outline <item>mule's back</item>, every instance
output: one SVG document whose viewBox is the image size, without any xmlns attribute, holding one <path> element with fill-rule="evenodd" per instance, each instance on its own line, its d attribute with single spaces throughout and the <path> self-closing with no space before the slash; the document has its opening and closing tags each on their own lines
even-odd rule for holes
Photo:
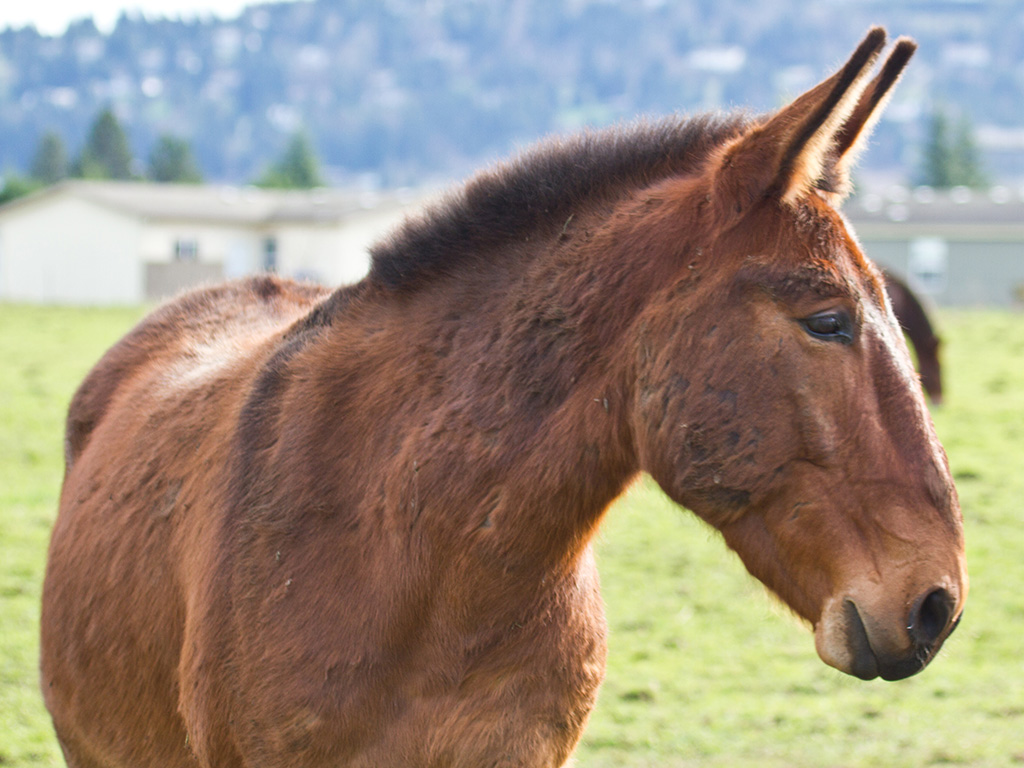
<svg viewBox="0 0 1024 768">
<path fill-rule="evenodd" d="M 183 381 L 196 381 L 206 368 L 238 364 L 247 347 L 251 347 L 308 312 L 316 301 L 324 297 L 326 290 L 319 286 L 286 282 L 269 277 L 256 277 L 245 280 L 190 292 L 164 305 L 148 316 L 104 355 L 77 390 L 70 405 L 66 427 L 65 468 L 70 469 L 84 449 L 93 430 L 108 411 L 116 394 L 138 375 L 157 375 L 172 384 L 176 375 Z"/>
</svg>

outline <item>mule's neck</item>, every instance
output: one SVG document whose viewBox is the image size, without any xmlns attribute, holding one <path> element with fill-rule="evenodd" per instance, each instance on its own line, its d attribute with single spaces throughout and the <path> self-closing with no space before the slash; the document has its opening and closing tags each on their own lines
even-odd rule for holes
<svg viewBox="0 0 1024 768">
<path fill-rule="evenodd" d="M 389 365 L 403 378 L 392 389 L 396 401 L 379 411 L 392 421 L 390 442 L 380 460 L 390 463 L 389 477 L 400 478 L 386 496 L 417 507 L 415 526 L 435 514 L 445 519 L 431 522 L 455 537 L 492 526 L 514 531 L 514 547 L 521 552 L 545 553 L 553 561 L 571 561 L 582 553 L 607 506 L 639 471 L 630 423 L 630 386 L 621 337 L 639 303 L 619 294 L 630 289 L 626 264 L 602 265 L 593 246 L 596 228 L 608 212 L 593 212 L 568 222 L 563 235 L 552 241 L 512 247 L 493 262 L 496 267 L 435 281 L 412 292 L 396 292 L 376 285 L 361 324 L 380 338 L 392 359 L 367 363 L 383 373 Z"/>
</svg>

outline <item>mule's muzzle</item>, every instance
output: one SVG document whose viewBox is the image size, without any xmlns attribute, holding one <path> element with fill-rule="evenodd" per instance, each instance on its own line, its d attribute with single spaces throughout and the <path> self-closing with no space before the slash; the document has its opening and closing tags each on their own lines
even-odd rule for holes
<svg viewBox="0 0 1024 768">
<path fill-rule="evenodd" d="M 929 663 L 951 632 L 956 628 L 960 617 L 956 613 L 956 601 L 946 589 L 938 588 L 925 594 L 913 604 L 904 626 L 906 633 L 885 631 L 878 622 L 862 615 L 853 599 L 843 598 L 840 615 L 833 617 L 817 641 L 819 653 L 827 663 L 860 679 L 869 680 L 879 677 L 889 681 L 903 679 L 919 672 Z"/>
</svg>

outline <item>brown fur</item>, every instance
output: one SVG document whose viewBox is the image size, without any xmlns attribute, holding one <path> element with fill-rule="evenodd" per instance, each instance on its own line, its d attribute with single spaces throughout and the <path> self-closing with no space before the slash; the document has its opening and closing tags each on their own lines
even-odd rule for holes
<svg viewBox="0 0 1024 768">
<path fill-rule="evenodd" d="M 41 684 L 70 766 L 556 766 L 564 764 L 581 734 L 604 671 L 606 629 L 590 542 L 606 508 L 639 471 L 649 472 L 669 495 L 720 529 L 751 571 L 812 625 L 822 659 L 859 677 L 902 677 L 922 669 L 954 626 L 966 596 L 961 519 L 952 482 L 879 280 L 808 168 L 835 175 L 829 147 L 844 124 L 825 103 L 855 111 L 846 91 L 862 79 L 885 36 L 873 31 L 845 73 L 771 118 L 664 122 L 557 143 L 485 175 L 378 248 L 367 280 L 331 293 L 267 277 L 192 293 L 157 310 L 108 353 L 79 388 L 68 417 L 67 470 L 43 591 Z M 849 317 L 850 340 L 812 336 L 806 320 L 825 310 Z"/>
</svg>

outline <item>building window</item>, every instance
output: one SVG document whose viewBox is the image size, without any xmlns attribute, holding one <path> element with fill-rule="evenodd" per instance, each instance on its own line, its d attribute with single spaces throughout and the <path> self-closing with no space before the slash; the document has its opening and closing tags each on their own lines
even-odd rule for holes
<svg viewBox="0 0 1024 768">
<path fill-rule="evenodd" d="M 263 248 L 263 268 L 265 272 L 276 273 L 278 270 L 278 247 L 276 237 L 268 237 L 264 239 Z"/>
<path fill-rule="evenodd" d="M 923 237 L 912 240 L 909 247 L 908 278 L 914 288 L 934 297 L 943 295 L 947 286 L 948 243 L 944 239 L 933 237 Z"/>
<path fill-rule="evenodd" d="M 174 246 L 174 260 L 181 262 L 196 262 L 198 258 L 198 243 L 196 239 L 192 238 L 182 238 L 176 240 Z"/>
</svg>

